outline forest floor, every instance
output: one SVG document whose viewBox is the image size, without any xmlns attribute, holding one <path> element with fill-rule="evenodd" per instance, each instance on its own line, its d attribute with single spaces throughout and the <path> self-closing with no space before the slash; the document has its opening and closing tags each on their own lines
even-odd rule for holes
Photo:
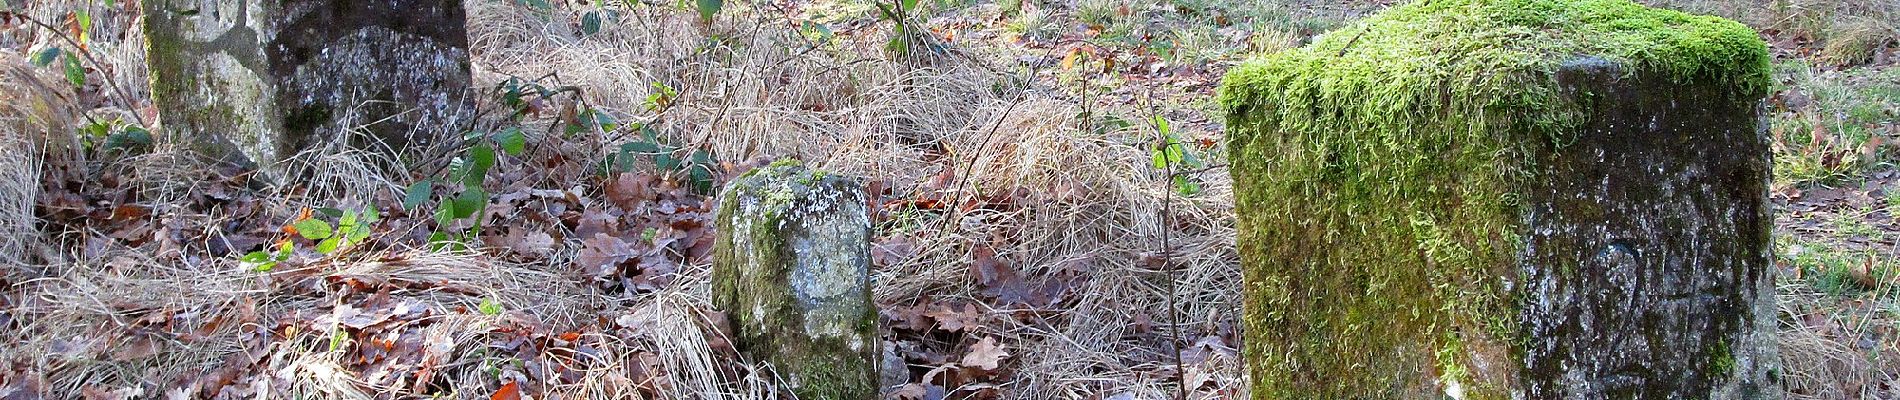
<svg viewBox="0 0 1900 400">
<path fill-rule="evenodd" d="M 1291 48 L 1397 1 L 1214 0 L 925 0 L 896 13 L 851 0 L 730 2 L 705 24 L 694 3 L 469 0 L 471 51 L 486 120 L 465 149 L 387 155 L 326 146 L 273 167 L 295 178 L 257 190 L 252 175 L 202 166 L 180 149 L 138 135 L 153 120 L 134 2 L 38 2 L 19 14 L 69 32 L 62 36 L 20 18 L 0 21 L 0 122 L 40 119 L 38 130 L 84 132 L 76 143 L 24 143 L 33 155 L 27 181 L 0 180 L 0 193 L 38 192 L 32 215 L 0 215 L 0 221 L 38 221 L 29 234 L 0 247 L 0 399 L 288 396 L 292 398 L 781 398 L 771 369 L 738 356 L 708 299 L 711 188 L 752 166 L 785 157 L 866 180 L 877 203 L 873 265 L 887 362 L 906 366 L 889 377 L 891 399 L 1166 399 L 1183 386 L 1194 399 L 1239 398 L 1244 389 L 1237 357 L 1239 300 L 1230 188 L 1213 91 L 1224 70 L 1251 55 Z M 1786 0 L 1744 5 L 1716 0 L 1671 0 L 1662 5 L 1737 18 L 1763 31 L 1776 53 L 1778 88 L 1768 105 L 1775 157 L 1782 377 L 1791 399 L 1900 398 L 1900 137 L 1900 12 L 1845 0 Z M 449 173 L 484 160 L 493 168 L 469 185 Z M 1178 143 L 1188 161 L 1155 165 L 1162 143 Z M 471 245 L 440 247 L 439 234 Z"/>
</svg>

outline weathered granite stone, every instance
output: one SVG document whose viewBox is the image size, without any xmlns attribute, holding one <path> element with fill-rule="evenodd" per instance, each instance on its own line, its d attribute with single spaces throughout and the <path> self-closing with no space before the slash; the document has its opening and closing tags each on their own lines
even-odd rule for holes
<svg viewBox="0 0 1900 400">
<path fill-rule="evenodd" d="M 809 170 L 795 162 L 783 161 L 751 172 L 727 184 L 722 193 L 716 219 L 718 232 L 713 273 L 713 304 L 729 314 L 739 349 L 754 359 L 769 362 L 799 398 L 819 400 L 870 400 L 879 394 L 878 356 L 881 352 L 876 335 L 876 312 L 870 296 L 869 264 L 870 228 L 863 187 L 849 179 Z"/>
<path fill-rule="evenodd" d="M 459 137 L 472 110 L 464 8 L 459 0 L 151 0 L 142 2 L 153 93 L 166 140 L 182 141 L 209 157 L 230 163 L 266 166 L 316 144 L 338 137 L 346 127 L 367 125 L 374 138 L 398 149 Z"/>
<path fill-rule="evenodd" d="M 1778 399 L 1770 254 L 1769 151 L 1757 108 L 1769 85 L 1767 49 L 1754 32 L 1732 21 L 1647 8 L 1624 0 L 1420 0 L 1336 31 L 1308 46 L 1252 61 L 1231 71 L 1220 88 L 1229 128 L 1245 298 L 1245 357 L 1254 399 L 1316 398 L 1503 399 Z"/>
</svg>

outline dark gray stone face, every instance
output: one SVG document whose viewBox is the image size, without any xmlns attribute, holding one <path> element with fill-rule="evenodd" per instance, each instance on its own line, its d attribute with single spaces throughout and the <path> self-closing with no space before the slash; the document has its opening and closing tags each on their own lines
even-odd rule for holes
<svg viewBox="0 0 1900 400">
<path fill-rule="evenodd" d="M 167 137 L 185 141 L 207 155 L 230 163 L 267 165 L 316 144 L 333 140 L 350 126 L 368 125 L 374 139 L 395 148 L 431 144 L 459 136 L 473 113 L 464 11 L 459 0 L 154 0 L 143 2 L 154 96 Z"/>
<path fill-rule="evenodd" d="M 1617 65 L 1586 58 L 1568 64 L 1556 75 L 1565 95 L 1579 99 L 1586 123 L 1573 137 L 1563 138 L 1537 162 L 1551 169 L 1542 183 L 1533 183 L 1526 192 L 1525 245 L 1521 258 L 1520 319 L 1525 340 L 1520 384 L 1526 399 L 1571 399 L 1766 398 L 1779 391 L 1768 374 L 1775 366 L 1770 210 L 1766 190 L 1771 168 L 1767 139 L 1758 122 L 1758 102 L 1729 95 L 1729 88 L 1706 84 L 1677 84 L 1642 76 L 1628 76 Z"/>
<path fill-rule="evenodd" d="M 869 274 L 870 226 L 865 192 L 856 181 L 783 163 L 757 170 L 728 184 L 722 192 L 716 219 L 718 234 L 715 246 L 712 295 L 715 306 L 729 314 L 738 348 L 754 360 L 767 361 L 800 399 L 852 400 L 877 398 L 880 356 Z"/>
</svg>

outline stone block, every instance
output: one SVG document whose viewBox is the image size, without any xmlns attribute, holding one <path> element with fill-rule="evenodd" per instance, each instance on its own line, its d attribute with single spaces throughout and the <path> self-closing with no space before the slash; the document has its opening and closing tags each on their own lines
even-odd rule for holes
<svg viewBox="0 0 1900 400">
<path fill-rule="evenodd" d="M 1766 202 L 1770 155 L 1758 108 L 1769 87 L 1769 57 L 1757 33 L 1733 21 L 1649 8 L 1623 0 L 1423 0 L 1400 6 L 1323 36 L 1309 46 L 1256 59 L 1230 71 L 1220 88 L 1236 195 L 1244 291 L 1245 359 L 1254 399 L 1321 398 L 1481 399 L 1776 398 L 1770 204 Z"/>
</svg>

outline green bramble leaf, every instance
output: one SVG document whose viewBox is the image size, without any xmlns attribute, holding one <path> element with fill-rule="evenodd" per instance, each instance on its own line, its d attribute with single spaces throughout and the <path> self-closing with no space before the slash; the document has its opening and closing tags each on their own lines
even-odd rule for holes
<svg viewBox="0 0 1900 400">
<path fill-rule="evenodd" d="M 491 299 L 484 298 L 477 308 L 480 313 L 484 315 L 489 315 L 491 316 L 498 315 L 503 311 L 500 304 Z"/>
<path fill-rule="evenodd" d="M 342 238 L 338 237 L 333 237 L 326 239 L 319 242 L 316 249 L 320 254 L 329 254 L 335 252 L 342 244 Z"/>
<path fill-rule="evenodd" d="M 74 11 L 77 24 L 80 31 L 78 41 L 82 44 L 89 43 L 89 33 L 92 22 L 89 12 L 82 8 Z"/>
<path fill-rule="evenodd" d="M 433 218 L 438 226 L 447 226 L 454 220 L 455 206 L 453 200 L 440 203 L 433 213 Z"/>
<path fill-rule="evenodd" d="M 78 57 L 71 53 L 67 53 L 65 58 L 64 69 L 64 73 L 68 82 L 76 86 L 84 86 L 86 83 L 86 77 L 85 70 Z"/>
<path fill-rule="evenodd" d="M 454 246 L 460 244 L 455 242 L 453 238 L 443 232 L 435 232 L 428 238 L 428 246 L 431 251 L 439 251 L 454 250 Z"/>
<path fill-rule="evenodd" d="M 1185 176 L 1176 176 L 1173 180 L 1176 191 L 1184 196 L 1192 196 L 1201 192 L 1202 190 L 1200 184 L 1189 179 Z"/>
<path fill-rule="evenodd" d="M 496 134 L 495 140 L 507 154 L 518 157 L 525 152 L 525 136 L 519 127 L 511 127 Z"/>
<path fill-rule="evenodd" d="M 251 270 L 257 272 L 267 272 L 273 269 L 279 261 L 274 260 L 271 253 L 262 250 L 249 253 L 239 258 L 239 260 L 242 266 L 246 266 Z"/>
<path fill-rule="evenodd" d="M 599 11 L 591 11 L 584 14 L 582 18 L 582 31 L 586 34 L 590 35 L 597 34 L 601 28 L 601 16 L 599 15 Z"/>
<path fill-rule="evenodd" d="M 471 161 L 470 170 L 470 176 L 475 177 L 482 177 L 495 165 L 496 157 L 493 148 L 485 145 L 478 145 L 470 148 Z"/>
<path fill-rule="evenodd" d="M 62 52 L 61 48 L 55 47 L 49 47 L 35 54 L 31 61 L 36 67 L 45 67 L 49 65 L 53 62 L 58 59 Z"/>
<path fill-rule="evenodd" d="M 402 203 L 404 210 L 412 210 L 427 201 L 433 190 L 434 180 L 423 180 L 410 185 L 406 191 L 404 199 Z"/>
<path fill-rule="evenodd" d="M 611 132 L 617 129 L 618 123 L 616 119 L 607 113 L 596 110 L 590 108 L 589 110 L 594 118 L 594 122 L 599 126 L 602 131 Z"/>
<path fill-rule="evenodd" d="M 488 195 L 485 191 L 478 187 L 473 187 L 463 191 L 462 193 L 452 200 L 453 208 L 453 218 L 458 219 L 467 218 L 477 213 L 487 205 Z"/>
<path fill-rule="evenodd" d="M 679 168 L 681 164 L 680 160 L 673 156 L 669 150 L 665 152 L 661 152 L 655 155 L 655 163 L 656 167 L 663 171 L 671 171 Z"/>
<path fill-rule="evenodd" d="M 150 147 L 153 143 L 153 139 L 149 131 L 143 128 L 135 126 L 127 126 L 118 133 L 107 135 L 103 144 L 106 149 L 111 150 L 130 150 Z"/>
<path fill-rule="evenodd" d="M 315 219 L 306 219 L 296 222 L 293 226 L 303 238 L 311 240 L 322 240 L 331 237 L 334 233 L 331 224 L 321 220 Z"/>
<path fill-rule="evenodd" d="M 713 20 L 714 16 L 723 8 L 723 0 L 696 0 L 696 7 L 700 15 L 702 23 L 710 24 Z"/>
</svg>

